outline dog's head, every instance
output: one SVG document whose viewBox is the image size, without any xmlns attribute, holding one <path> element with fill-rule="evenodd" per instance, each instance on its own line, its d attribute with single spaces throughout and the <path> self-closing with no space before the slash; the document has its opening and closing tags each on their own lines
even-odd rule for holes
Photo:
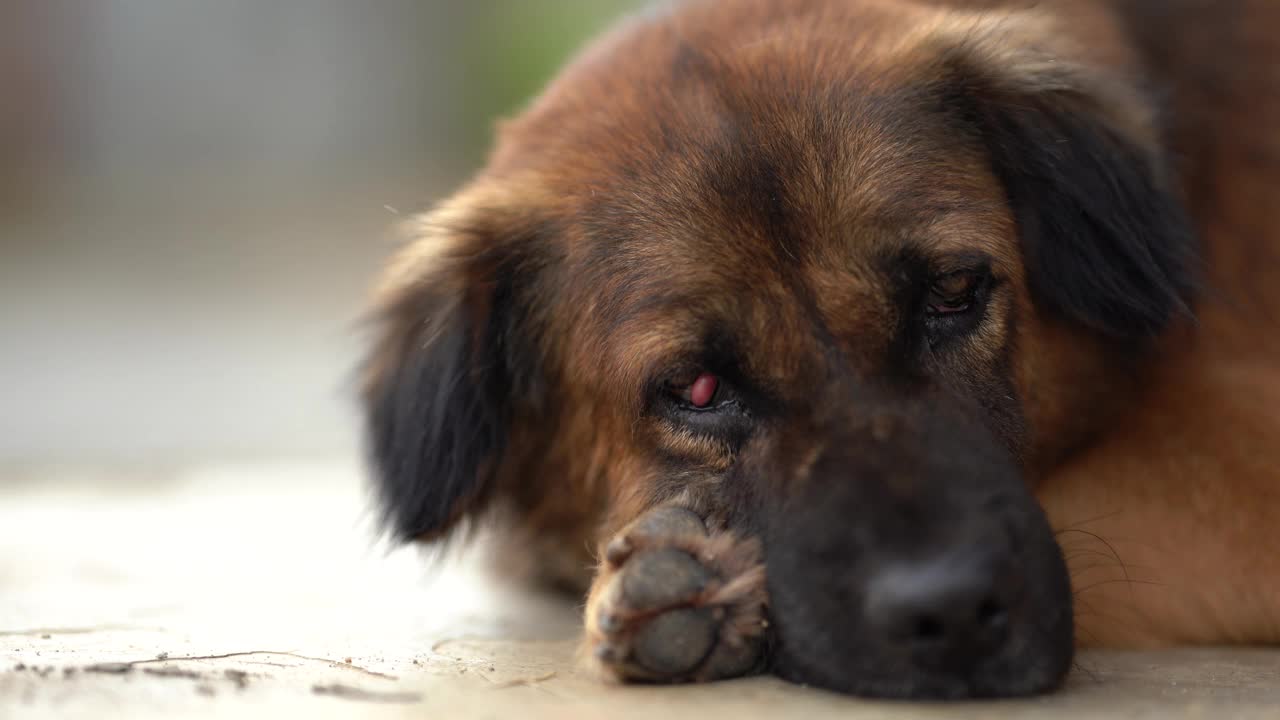
<svg viewBox="0 0 1280 720">
<path fill-rule="evenodd" d="M 421 222 L 420 239 L 395 262 L 377 301 L 383 330 L 368 367 L 366 395 L 370 442 L 391 523 L 405 537 L 434 537 L 499 498 L 547 526 L 602 508 L 620 523 L 657 502 L 682 496 L 764 542 L 776 643 L 773 666 L 784 676 L 837 689 L 878 695 L 946 697 L 1025 694 L 1053 687 L 1073 655 L 1071 597 L 1062 556 L 1031 491 L 1037 477 L 1103 425 L 1134 368 L 1128 362 L 1187 309 L 1194 249 L 1187 221 L 1170 189 L 1148 106 L 1124 77 L 1123 47 L 1098 23 L 1085 50 L 1035 16 L 959 14 L 897 3 L 724 1 L 636 20 L 585 53 L 520 119 L 506 125 L 489 166 L 473 183 Z"/>
</svg>

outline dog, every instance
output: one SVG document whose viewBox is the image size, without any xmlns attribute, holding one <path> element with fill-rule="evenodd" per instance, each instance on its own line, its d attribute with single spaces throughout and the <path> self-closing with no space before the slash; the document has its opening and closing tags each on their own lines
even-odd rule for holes
<svg viewBox="0 0 1280 720">
<path fill-rule="evenodd" d="M 866 696 L 939 699 L 1032 695 L 1059 687 L 1077 647 L 1280 642 L 1280 287 L 1275 270 L 1280 234 L 1280 3 L 1260 0 L 689 0 L 639 13 L 587 48 L 523 113 L 504 124 L 485 170 L 420 220 L 374 292 L 375 335 L 362 378 L 367 445 L 388 528 L 400 539 L 433 542 L 483 520 L 503 530 L 506 560 L 547 581 L 586 592 L 583 660 L 606 679 L 647 682 L 706 681 L 768 671 L 793 681 Z"/>
</svg>

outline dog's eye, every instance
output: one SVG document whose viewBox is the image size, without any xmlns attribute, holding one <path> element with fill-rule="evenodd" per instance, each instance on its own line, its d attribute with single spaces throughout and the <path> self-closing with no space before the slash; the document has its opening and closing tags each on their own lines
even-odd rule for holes
<svg viewBox="0 0 1280 720">
<path fill-rule="evenodd" d="M 687 381 L 678 381 L 670 386 L 670 392 L 681 404 L 696 410 L 706 410 L 714 407 L 720 399 L 722 382 L 718 376 L 712 373 L 702 372 Z"/>
<path fill-rule="evenodd" d="M 927 341 L 932 348 L 939 349 L 950 340 L 963 336 L 975 330 L 985 315 L 986 302 L 993 284 L 991 274 L 985 270 L 961 270 L 938 275 L 931 281 L 924 304 L 924 325 Z"/>
<path fill-rule="evenodd" d="M 983 275 L 972 271 L 961 271 L 947 274 L 935 279 L 930 288 L 928 302 L 928 309 L 931 314 L 941 316 L 963 313 L 972 309 L 976 304 L 978 292 L 982 285 Z"/>
<path fill-rule="evenodd" d="M 743 413 L 744 409 L 741 397 L 732 384 L 719 374 L 702 370 L 681 373 L 669 378 L 665 384 L 665 392 L 670 407 L 684 417 L 691 419 L 703 418 L 709 421 L 712 416 L 720 416 Z"/>
<path fill-rule="evenodd" d="M 738 387 L 721 374 L 701 369 L 691 369 L 669 375 L 662 383 L 658 404 L 654 408 L 667 422 L 690 431 L 729 442 L 739 442 L 750 432 L 752 415 Z"/>
</svg>

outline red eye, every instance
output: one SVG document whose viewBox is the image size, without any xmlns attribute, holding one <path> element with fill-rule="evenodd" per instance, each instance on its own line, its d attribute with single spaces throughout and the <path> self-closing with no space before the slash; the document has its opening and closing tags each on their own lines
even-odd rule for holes
<svg viewBox="0 0 1280 720">
<path fill-rule="evenodd" d="M 689 387 L 688 401 L 695 408 L 705 408 L 710 406 L 714 400 L 719 386 L 719 378 L 711 373 L 703 373 L 697 377 Z"/>
</svg>

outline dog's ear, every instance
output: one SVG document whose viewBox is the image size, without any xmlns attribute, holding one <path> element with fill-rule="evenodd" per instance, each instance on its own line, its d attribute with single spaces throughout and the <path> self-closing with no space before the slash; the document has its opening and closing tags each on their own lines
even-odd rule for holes
<svg viewBox="0 0 1280 720">
<path fill-rule="evenodd" d="M 981 19 L 948 36 L 941 53 L 948 104 L 960 110 L 967 130 L 977 132 L 1011 201 L 1021 236 L 1029 286 L 1036 302 L 1065 318 L 1119 340 L 1142 340 L 1159 335 L 1178 315 L 1189 315 L 1197 280 L 1198 249 L 1194 231 L 1181 200 L 1161 144 L 1154 104 L 1122 70 L 1092 66 L 1087 49 L 1067 47 L 1069 37 L 1033 15 Z M 1102 48 L 1111 40 L 1098 39 Z"/>
<path fill-rule="evenodd" d="M 530 291 L 539 270 L 531 259 L 535 249 L 532 226 L 506 212 L 478 209 L 463 199 L 423 219 L 416 228 L 417 239 L 394 261 L 374 304 L 377 337 L 364 369 L 363 398 L 366 440 L 387 527 L 400 539 L 433 539 L 446 533 L 457 521 L 482 509 L 494 496 L 497 477 L 510 450 L 513 423 L 526 407 L 538 404 L 543 391 Z"/>
</svg>

